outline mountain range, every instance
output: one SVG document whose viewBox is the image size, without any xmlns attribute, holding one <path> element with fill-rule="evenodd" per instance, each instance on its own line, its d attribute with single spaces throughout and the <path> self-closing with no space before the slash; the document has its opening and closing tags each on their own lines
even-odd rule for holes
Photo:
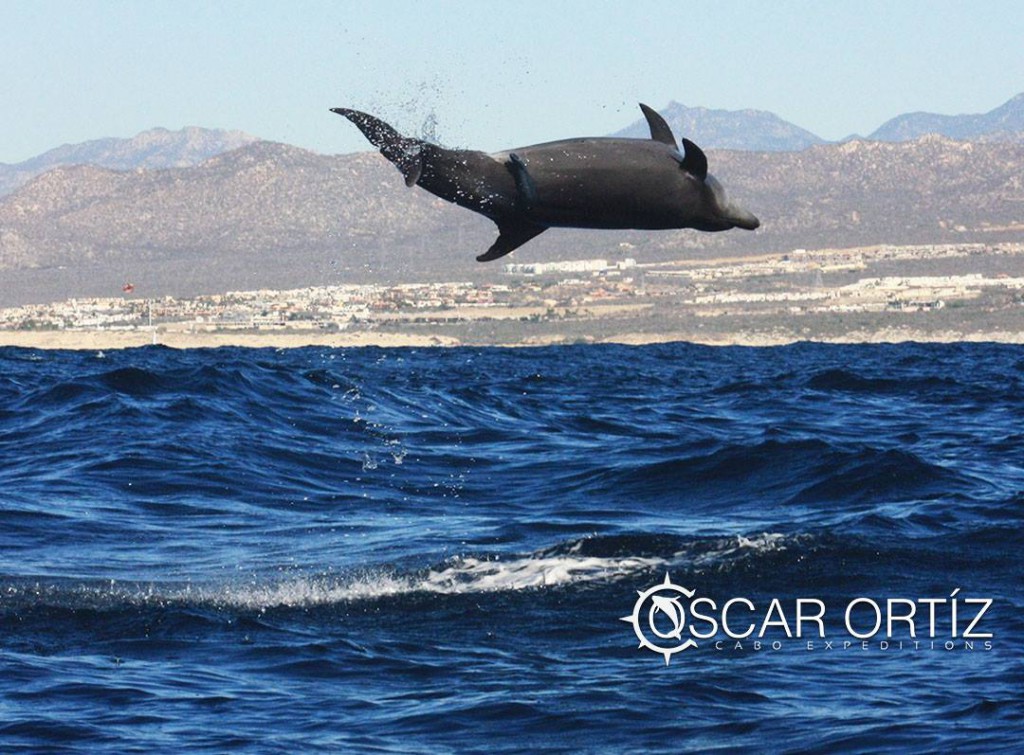
<svg viewBox="0 0 1024 755">
<path fill-rule="evenodd" d="M 869 139 L 883 141 L 904 141 L 932 133 L 940 134 L 951 138 L 964 140 L 1021 135 L 1024 131 L 1024 92 L 985 114 L 945 115 L 919 112 L 901 115 L 889 120 L 870 135 Z"/>
<path fill-rule="evenodd" d="M 732 149 L 756 151 L 797 151 L 829 142 L 769 112 L 756 110 L 729 111 L 687 106 L 673 101 L 660 111 L 677 135 L 684 135 L 704 148 Z M 919 112 L 900 115 L 889 120 L 866 137 L 853 136 L 841 141 L 865 138 L 869 141 L 901 142 L 916 139 L 928 134 L 936 134 L 954 139 L 967 140 L 983 138 L 1020 138 L 1024 133 L 1024 92 L 985 114 L 945 115 Z M 646 122 L 642 117 L 615 134 L 622 137 L 641 138 L 649 134 Z"/>
<path fill-rule="evenodd" d="M 501 264 L 481 265 L 472 259 L 493 241 L 496 229 L 488 220 L 405 185 L 398 171 L 374 152 L 329 156 L 236 134 L 246 144 L 202 160 L 195 156 L 224 136 L 222 131 L 208 143 L 199 129 L 185 139 L 159 138 L 159 144 L 193 144 L 189 149 L 139 149 L 139 159 L 156 161 L 161 167 L 134 167 L 125 145 L 92 143 L 98 156 L 117 162 L 117 169 L 93 164 L 59 165 L 40 174 L 0 200 L 0 305 L 119 293 L 122 283 L 133 282 L 139 295 L 189 295 L 239 289 L 282 288 L 349 282 L 496 279 Z M 903 142 L 855 140 L 840 144 L 817 143 L 798 151 L 707 149 L 712 171 L 736 200 L 762 218 L 759 231 L 728 233 L 550 230 L 515 253 L 513 261 L 632 256 L 641 261 L 882 243 L 911 244 L 1024 239 L 1024 139 L 964 140 L 930 135 Z M 194 164 L 162 168 L 170 160 Z"/>
<path fill-rule="evenodd" d="M 736 111 L 691 107 L 673 101 L 659 111 L 676 135 L 686 137 L 705 148 L 729 149 L 755 151 L 798 151 L 814 145 L 826 143 L 823 139 L 769 112 L 749 109 Z M 650 133 L 646 120 L 642 118 L 612 135 L 627 138 L 647 138 Z"/>
<path fill-rule="evenodd" d="M 104 138 L 56 148 L 17 164 L 0 164 L 0 196 L 7 194 L 43 172 L 61 166 L 88 164 L 118 170 L 129 170 L 139 168 L 160 169 L 195 165 L 210 157 L 256 142 L 258 138 L 241 132 L 190 127 L 175 131 L 159 128 L 144 131 L 131 138 Z"/>
</svg>

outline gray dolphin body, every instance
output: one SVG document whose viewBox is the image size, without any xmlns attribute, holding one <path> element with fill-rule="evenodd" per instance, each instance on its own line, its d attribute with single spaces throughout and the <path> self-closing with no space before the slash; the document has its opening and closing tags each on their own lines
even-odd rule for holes
<svg viewBox="0 0 1024 755">
<path fill-rule="evenodd" d="M 704 231 L 722 231 L 737 227 L 752 230 L 760 226 L 757 217 L 729 202 L 721 185 L 707 171 L 707 158 L 697 145 L 684 138 L 681 152 L 668 125 L 655 110 L 640 104 L 651 130 L 651 139 L 579 138 L 534 145 L 494 154 L 468 150 L 452 150 L 398 134 L 391 126 L 368 114 L 345 108 L 332 109 L 355 124 L 375 147 L 402 172 L 408 186 L 417 185 L 442 198 L 484 215 L 498 224 L 499 238 L 478 260 L 482 262 L 500 258 L 551 227 L 623 229 L 665 229 L 692 228 Z"/>
</svg>

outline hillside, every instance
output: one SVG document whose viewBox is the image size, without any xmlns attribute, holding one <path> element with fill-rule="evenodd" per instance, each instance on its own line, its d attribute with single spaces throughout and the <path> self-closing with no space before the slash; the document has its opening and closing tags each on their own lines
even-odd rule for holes
<svg viewBox="0 0 1024 755">
<path fill-rule="evenodd" d="M 749 109 L 732 111 L 686 106 L 674 101 L 665 108 L 659 111 L 678 138 L 685 136 L 705 149 L 731 149 L 757 151 L 799 151 L 813 145 L 825 143 L 821 138 L 784 120 L 770 112 Z M 633 138 L 647 138 L 650 132 L 645 119 L 640 118 L 628 127 L 618 132 L 614 136 Z"/>
<path fill-rule="evenodd" d="M 472 259 L 494 239 L 493 223 L 417 189 L 406 189 L 399 173 L 375 152 L 326 157 L 281 144 L 261 142 L 209 159 L 196 167 L 122 172 L 87 166 L 54 169 L 0 200 L 0 304 L 114 292 L 128 279 L 152 294 L 190 294 L 239 288 L 288 287 L 317 283 L 489 278 L 500 276 L 500 265 L 481 265 Z M 933 136 L 906 143 L 856 142 L 812 147 L 801 152 L 708 151 L 712 171 L 736 200 L 762 218 L 759 231 L 704 234 L 689 230 L 663 232 L 551 230 L 514 253 L 512 261 L 630 255 L 642 261 L 680 257 L 878 243 L 906 244 L 955 241 L 1018 240 L 1024 236 L 1024 144 L 1017 142 L 964 143 Z"/>
<path fill-rule="evenodd" d="M 1024 134 L 1024 92 L 985 114 L 947 115 L 920 112 L 901 115 L 888 121 L 870 135 L 869 139 L 887 141 L 904 141 L 918 138 L 925 134 L 934 133 L 961 140 L 969 140 L 984 137 L 1002 137 Z"/>
<path fill-rule="evenodd" d="M 686 136 L 704 148 L 756 151 L 800 151 L 812 146 L 829 143 L 814 134 L 791 123 L 770 112 L 749 109 L 732 111 L 686 106 L 674 101 L 659 111 L 666 119 L 677 136 Z M 902 142 L 916 140 L 928 134 L 935 134 L 962 141 L 1019 139 L 1024 138 L 1024 92 L 986 113 L 978 114 L 948 115 L 922 112 L 901 114 L 886 122 L 866 138 L 871 141 Z M 645 119 L 640 118 L 614 135 L 635 138 L 645 137 L 649 133 Z"/>
<path fill-rule="evenodd" d="M 58 147 L 28 160 L 15 164 L 0 164 L 0 196 L 8 193 L 40 174 L 55 167 L 86 164 L 120 170 L 140 168 L 164 168 L 193 166 L 211 157 L 256 142 L 257 138 L 241 132 L 189 127 L 175 131 L 159 128 L 148 130 L 128 139 L 108 138 Z"/>
</svg>

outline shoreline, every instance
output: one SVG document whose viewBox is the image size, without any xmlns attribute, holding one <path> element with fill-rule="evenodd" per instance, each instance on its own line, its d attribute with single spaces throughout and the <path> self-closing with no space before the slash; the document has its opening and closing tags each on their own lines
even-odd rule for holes
<svg viewBox="0 0 1024 755">
<path fill-rule="evenodd" d="M 816 337 L 810 334 L 770 333 L 735 334 L 729 338 L 704 336 L 690 332 L 626 333 L 584 338 L 562 335 L 527 335 L 515 342 L 475 343 L 461 341 L 451 336 L 369 332 L 324 334 L 316 333 L 203 333 L 85 330 L 45 331 L 0 331 L 0 346 L 49 350 L 116 350 L 158 345 L 178 349 L 234 347 L 287 349 L 310 347 L 345 348 L 370 347 L 396 348 L 407 347 L 423 348 L 482 347 L 519 348 L 577 344 L 602 344 L 643 345 L 680 342 L 711 346 L 773 347 L 802 342 L 845 344 L 987 342 L 1009 344 L 1024 344 L 1024 332 L 990 331 L 981 332 L 931 331 L 908 328 L 888 328 L 875 332 L 852 331 L 837 337 Z"/>
</svg>

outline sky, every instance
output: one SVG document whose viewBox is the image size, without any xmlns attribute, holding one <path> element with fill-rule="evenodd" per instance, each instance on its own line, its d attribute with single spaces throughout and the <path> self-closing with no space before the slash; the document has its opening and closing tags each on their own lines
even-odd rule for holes
<svg viewBox="0 0 1024 755">
<path fill-rule="evenodd" d="M 355 128 L 328 110 L 342 105 L 376 113 L 405 133 L 422 134 L 429 118 L 442 144 L 492 151 L 572 136 L 609 134 L 638 119 L 640 100 L 660 109 L 673 100 L 694 107 L 767 110 L 828 140 L 869 133 L 895 115 L 916 110 L 949 114 L 987 112 L 1024 90 L 1024 4 L 1016 0 L 928 1 L 911 0 L 692 2 L 520 0 L 516 2 L 266 1 L 229 2 L 82 0 L 2 0 L 0 10 L 0 162 L 16 163 L 63 144 L 105 137 L 129 137 L 148 128 L 196 126 L 232 129 L 328 154 L 367 150 L 368 146 Z"/>
</svg>

